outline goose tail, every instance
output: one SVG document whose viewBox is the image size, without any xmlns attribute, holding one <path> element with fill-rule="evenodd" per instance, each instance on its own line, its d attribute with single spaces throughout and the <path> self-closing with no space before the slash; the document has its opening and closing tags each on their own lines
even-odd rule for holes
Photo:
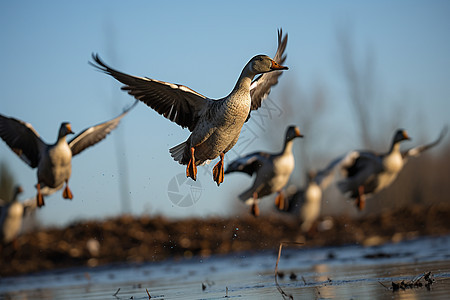
<svg viewBox="0 0 450 300">
<path fill-rule="evenodd" d="M 169 151 L 174 160 L 180 163 L 181 164 L 186 164 L 186 156 L 188 157 L 188 155 L 186 155 L 187 150 L 188 150 L 188 145 L 186 140 L 185 142 L 184 142 L 169 149 Z"/>
</svg>

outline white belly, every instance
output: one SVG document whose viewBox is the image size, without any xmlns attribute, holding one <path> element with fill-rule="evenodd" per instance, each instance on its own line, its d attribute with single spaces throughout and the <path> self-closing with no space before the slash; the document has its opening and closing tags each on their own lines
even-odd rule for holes
<svg viewBox="0 0 450 300">
<path fill-rule="evenodd" d="M 15 238 L 19 233 L 21 229 L 22 222 L 23 208 L 22 204 L 16 202 L 10 205 L 9 209 L 8 214 L 4 222 L 2 230 L 3 230 L 3 238 L 4 242 L 9 242 L 15 239 Z"/>
<path fill-rule="evenodd" d="M 402 156 L 400 152 L 395 152 L 384 158 L 383 164 L 383 169 L 385 170 L 378 175 L 378 185 L 375 191 L 375 193 L 387 187 L 394 181 L 401 170 L 404 164 Z"/>
<path fill-rule="evenodd" d="M 399 173 L 393 173 L 383 172 L 378 175 L 378 185 L 376 189 L 375 188 L 375 192 L 377 192 L 389 186 L 396 178 L 398 174 Z"/>
<path fill-rule="evenodd" d="M 70 178 L 71 174 L 71 163 L 72 153 L 70 147 L 65 143 L 61 143 L 49 150 L 48 155 L 44 156 L 41 160 L 38 167 L 38 179 L 40 183 L 43 183 L 47 186 L 53 188 L 58 188 L 62 187 L 63 183 Z"/>
<path fill-rule="evenodd" d="M 285 156 L 278 157 L 274 162 L 274 175 L 275 175 L 271 181 L 271 182 L 273 189 L 277 191 L 282 189 L 288 182 L 291 174 L 294 168 L 294 164 L 295 164 L 293 155 L 283 155 Z"/>
</svg>

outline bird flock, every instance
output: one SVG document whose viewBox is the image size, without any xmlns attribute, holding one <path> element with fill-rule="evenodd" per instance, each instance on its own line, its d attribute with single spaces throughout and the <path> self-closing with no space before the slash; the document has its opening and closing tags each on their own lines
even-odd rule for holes
<svg viewBox="0 0 450 300">
<path fill-rule="evenodd" d="M 102 60 L 98 54 L 93 54 L 89 64 L 99 71 L 111 76 L 123 84 L 122 89 L 137 100 L 114 119 L 86 128 L 68 142 L 66 137 L 74 133 L 69 122 L 61 123 L 55 144 L 48 144 L 43 141 L 32 125 L 18 119 L 0 114 L 0 137 L 20 158 L 32 168 L 37 168 L 36 197 L 31 206 L 30 202 L 19 207 L 17 199 L 1 206 L 2 242 L 10 242 L 16 234 L 26 207 L 41 207 L 45 205 L 44 197 L 63 188 L 62 198 L 72 199 L 74 195 L 69 187 L 73 157 L 102 140 L 117 127 L 124 116 L 141 101 L 161 115 L 191 132 L 187 139 L 169 150 L 174 160 L 186 167 L 186 176 L 197 180 L 197 167 L 220 157 L 213 169 L 213 179 L 219 187 L 226 174 L 240 172 L 255 176 L 252 186 L 237 197 L 251 207 L 252 214 L 259 215 L 258 203 L 261 198 L 276 193 L 275 204 L 280 211 L 293 211 L 301 205 L 302 230 L 307 232 L 319 215 L 322 192 L 331 182 L 335 182 L 341 192 L 354 199 L 358 209 L 363 210 L 366 196 L 376 193 L 392 184 L 409 157 L 416 156 L 439 143 L 447 132 L 446 126 L 438 139 L 432 143 L 401 152 L 399 143 L 410 138 L 405 130 L 400 129 L 395 134 L 388 152 L 380 154 L 369 151 L 352 151 L 332 161 L 325 169 L 308 173 L 308 183 L 306 187 L 286 196 L 283 191 L 296 164 L 292 151 L 294 139 L 304 137 L 296 125 L 287 126 L 283 147 L 279 153 L 254 152 L 230 162 L 225 170 L 224 157 L 237 143 L 242 128 L 249 119 L 252 111 L 257 110 L 288 67 L 284 65 L 286 58 L 287 35 L 280 29 L 278 33 L 278 47 L 273 59 L 265 55 L 256 55 L 245 65 L 234 87 L 228 95 L 220 99 L 211 99 L 185 86 L 149 78 L 125 74 L 111 67 Z M 335 180 L 333 176 L 338 169 L 344 179 Z M 21 220 L 13 222 L 14 218 Z"/>
</svg>

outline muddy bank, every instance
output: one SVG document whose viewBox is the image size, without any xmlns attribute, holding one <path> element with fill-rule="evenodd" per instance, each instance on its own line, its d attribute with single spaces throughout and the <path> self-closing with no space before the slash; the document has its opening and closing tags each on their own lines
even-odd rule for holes
<svg viewBox="0 0 450 300">
<path fill-rule="evenodd" d="M 303 242 L 305 247 L 337 245 L 358 243 L 366 245 L 375 245 L 390 241 L 398 241 L 419 236 L 450 234 L 450 205 L 442 204 L 429 207 L 411 206 L 393 211 L 389 211 L 376 215 L 369 215 L 358 220 L 342 217 L 326 221 L 329 226 L 331 220 L 333 225 L 331 229 L 321 230 L 305 235 L 299 231 L 300 222 L 295 218 L 284 215 L 263 216 L 256 218 L 250 216 L 230 218 L 189 219 L 173 221 L 162 217 L 145 217 L 135 218 L 127 216 L 101 221 L 90 221 L 73 224 L 63 229 L 46 229 L 25 234 L 19 237 L 14 244 L 3 246 L 0 253 L 1 260 L 0 277 L 52 269 L 76 266 L 96 266 L 114 262 L 133 262 L 156 261 L 168 258 L 187 258 L 197 255 L 208 256 L 214 254 L 222 254 L 238 251 L 254 251 L 262 249 L 278 249 L 280 241 L 290 241 Z"/>
</svg>

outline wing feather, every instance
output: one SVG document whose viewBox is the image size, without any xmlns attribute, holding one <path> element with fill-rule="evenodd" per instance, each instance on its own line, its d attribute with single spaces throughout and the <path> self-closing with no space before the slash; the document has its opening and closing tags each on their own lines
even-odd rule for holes
<svg viewBox="0 0 450 300">
<path fill-rule="evenodd" d="M 204 110 L 211 100 L 191 89 L 185 86 L 166 82 L 145 77 L 137 77 L 120 72 L 110 67 L 103 62 L 98 54 L 91 54 L 95 63 L 88 62 L 93 66 L 99 70 L 113 77 L 120 82 L 124 84 L 122 90 L 126 91 L 138 100 L 140 100 L 160 114 L 184 128 L 187 127 L 191 132 L 195 127 L 200 115 L 199 113 Z"/>
<path fill-rule="evenodd" d="M 20 120 L 0 115 L 0 136 L 11 149 L 26 163 L 33 168 L 37 167 L 39 162 L 41 149 L 47 145 L 40 139 L 39 135 L 31 124 L 24 122 Z"/>
<path fill-rule="evenodd" d="M 256 110 L 261 106 L 262 102 L 268 95 L 270 93 L 271 87 L 277 84 L 279 76 L 282 74 L 282 71 L 271 71 L 273 72 L 266 73 L 259 76 L 252 82 L 250 89 L 250 93 L 252 101 L 251 110 Z M 275 55 L 272 59 L 281 65 L 285 62 L 286 58 L 284 54 L 286 48 L 288 35 L 286 33 L 283 37 L 282 28 L 278 32 L 278 47 Z"/>
<path fill-rule="evenodd" d="M 225 175 L 226 174 L 233 172 L 241 172 L 246 173 L 251 176 L 254 173 L 262 166 L 262 160 L 269 155 L 263 152 L 255 152 L 245 156 L 232 161 L 225 171 Z"/>
<path fill-rule="evenodd" d="M 121 114 L 117 117 L 113 119 L 88 128 L 84 130 L 76 136 L 68 143 L 72 151 L 72 157 L 80 153 L 87 148 L 94 145 L 102 140 L 113 130 L 117 127 L 120 121 L 138 102 L 136 99 L 135 103 L 128 108 Z"/>
<path fill-rule="evenodd" d="M 402 156 L 405 160 L 409 157 L 414 157 L 418 156 L 423 152 L 439 144 L 447 133 L 448 129 L 448 126 L 445 126 L 442 130 L 438 138 L 434 141 L 428 144 L 422 145 L 409 149 L 406 151 L 402 152 Z"/>
</svg>

